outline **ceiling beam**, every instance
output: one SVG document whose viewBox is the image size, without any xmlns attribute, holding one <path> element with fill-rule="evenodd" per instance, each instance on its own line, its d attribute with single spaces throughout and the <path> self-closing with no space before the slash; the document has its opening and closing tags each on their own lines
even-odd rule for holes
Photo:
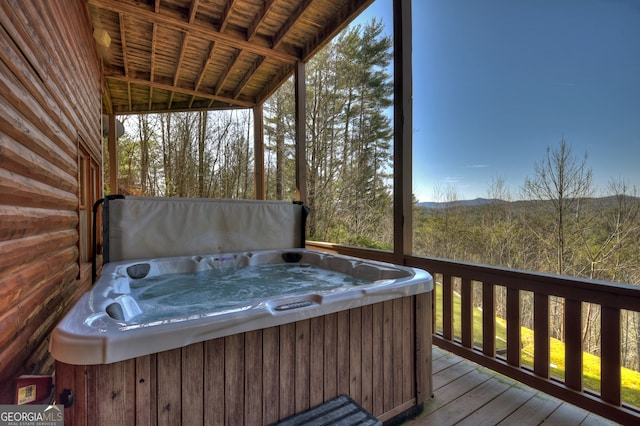
<svg viewBox="0 0 640 426">
<path fill-rule="evenodd" d="M 191 24 L 193 23 L 196 15 L 199 2 L 199 0 L 192 0 L 189 11 L 188 21 L 190 25 Z"/>
<path fill-rule="evenodd" d="M 125 29 L 124 18 L 124 14 L 120 13 L 118 15 L 119 19 L 120 37 L 121 41 L 122 53 L 124 73 L 125 76 L 129 76 L 128 69 L 127 49 L 126 42 Z"/>
<path fill-rule="evenodd" d="M 247 41 L 251 41 L 257 32 L 257 30 L 264 21 L 267 15 L 274 4 L 275 0 L 266 0 L 263 4 L 261 9 L 247 30 Z"/>
<path fill-rule="evenodd" d="M 177 61 L 176 68 L 173 81 L 173 87 L 177 87 L 177 85 L 182 64 L 185 55 L 186 47 L 188 42 L 189 34 L 187 33 L 183 33 L 183 38 L 182 43 L 180 49 L 179 56 Z M 175 91 L 172 91 L 168 102 L 167 109 L 171 110 L 171 105 L 173 101 Z"/>
<path fill-rule="evenodd" d="M 155 51 L 156 53 L 157 37 L 157 30 L 158 26 L 154 23 L 152 23 L 152 34 L 151 47 L 150 70 L 150 74 L 149 81 L 153 83 L 154 79 L 155 65 L 156 56 Z M 153 86 L 149 86 L 149 110 L 152 106 L 153 94 Z"/>
<path fill-rule="evenodd" d="M 350 17 L 354 18 L 359 15 L 375 1 L 373 0 L 359 0 L 346 2 L 342 9 L 334 15 L 333 19 L 324 26 L 323 30 L 316 35 L 316 40 L 312 40 L 303 50 L 301 57 L 302 62 L 306 62 L 321 49 L 342 30 L 348 26 L 351 21 Z M 324 40 L 324 43 L 316 43 L 317 40 Z"/>
<path fill-rule="evenodd" d="M 211 62 L 214 58 L 214 54 L 216 43 L 214 42 L 210 42 L 210 47 L 208 55 L 205 61 L 198 77 L 194 86 L 194 90 L 198 91 L 204 77 L 206 73 L 206 71 Z"/>
<path fill-rule="evenodd" d="M 294 74 L 295 67 L 286 67 L 280 69 L 272 79 L 270 84 L 265 85 L 262 91 L 256 95 L 256 103 L 262 103 L 274 93 L 287 78 Z"/>
<path fill-rule="evenodd" d="M 179 55 L 177 62 L 176 69 L 174 76 L 173 85 L 176 86 L 178 82 L 181 69 L 185 54 L 187 45 L 188 43 L 189 35 L 188 33 L 184 33 L 182 43 L 180 50 Z"/>
<path fill-rule="evenodd" d="M 279 30 L 274 38 L 272 48 L 278 48 L 285 36 L 293 26 L 301 17 L 311 4 L 314 0 L 305 0 L 295 11 L 293 14 L 291 14 L 283 26 Z"/>
<path fill-rule="evenodd" d="M 227 2 L 224 10 L 222 15 L 219 27 L 219 32 L 224 32 L 228 23 L 229 18 L 230 16 L 236 0 L 232 0 Z"/>
<path fill-rule="evenodd" d="M 194 22 L 197 11 L 199 0 L 192 0 L 189 11 L 188 20 L 189 24 L 192 24 Z M 188 35 L 186 32 L 183 39 L 183 44 L 179 61 L 179 64 L 176 70 L 176 73 L 174 81 L 174 86 L 177 85 L 178 75 L 182 61 Z M 191 95 L 189 103 L 189 109 L 191 109 L 194 101 L 197 98 L 193 95 Z M 173 99 L 173 92 L 170 101 L 170 103 Z M 198 89 L 196 84 L 195 91 L 199 90 Z M 172 106 L 169 104 L 169 108 Z"/>
<path fill-rule="evenodd" d="M 241 39 L 225 33 L 221 33 L 196 22 L 190 24 L 183 20 L 161 14 L 133 4 L 112 0 L 87 0 L 90 5 L 99 8 L 117 13 L 121 13 L 134 16 L 157 24 L 184 31 L 195 37 L 211 41 L 222 42 L 237 49 L 242 49 L 255 54 L 272 58 L 293 65 L 300 59 L 296 55 L 288 53 L 258 44 L 254 42 L 250 42 L 245 39 Z"/>
<path fill-rule="evenodd" d="M 241 82 L 237 86 L 234 91 L 232 95 L 233 99 L 237 99 L 255 73 L 259 70 L 260 66 L 264 63 L 265 57 L 258 57 L 257 59 L 251 67 L 246 73 Z"/>
<path fill-rule="evenodd" d="M 152 86 L 156 89 L 179 93 L 225 103 L 239 107 L 250 108 L 254 106 L 256 102 L 238 99 L 233 99 L 228 97 L 202 92 L 192 90 L 156 82 L 150 82 L 147 80 L 121 76 L 117 75 L 105 76 L 106 80 L 112 80 L 121 81 L 130 84 L 135 84 L 145 86 Z M 131 105 L 129 110 L 132 110 Z"/>
<path fill-rule="evenodd" d="M 127 55 L 126 39 L 125 32 L 124 15 L 121 13 L 118 14 L 119 20 L 120 33 L 122 53 L 124 73 L 125 77 L 129 75 L 129 70 Z M 132 107 L 131 87 L 129 83 L 127 85 L 127 94 L 129 109 L 133 108 Z"/>
<path fill-rule="evenodd" d="M 190 25 L 194 22 L 197 11 L 199 0 L 192 0 L 189 11 L 188 21 Z M 191 109 L 194 101 L 196 97 L 192 95 L 189 102 L 189 108 Z M 179 66 L 178 69 L 176 73 L 176 80 L 178 74 Z M 198 89 L 198 85 L 196 85 L 195 88 L 196 92 Z M 187 34 L 185 34 L 185 36 L 184 40 L 186 40 Z M 174 85 L 178 84 L 175 80 Z M 185 46 L 183 44 L 183 50 Z M 182 61 L 182 57 L 181 55 L 181 59 Z M 172 100 L 173 96 L 171 99 Z"/>
<path fill-rule="evenodd" d="M 102 79 L 103 93 L 103 98 L 105 106 L 105 110 L 106 114 L 113 114 L 113 105 L 109 88 L 106 79 Z"/>
<path fill-rule="evenodd" d="M 236 50 L 233 57 L 229 62 L 228 60 L 228 65 L 224 72 L 220 76 L 214 88 L 214 94 L 218 96 L 230 75 L 232 70 L 238 61 L 243 52 L 242 50 Z"/>
<path fill-rule="evenodd" d="M 198 91 L 206 73 L 207 69 L 214 57 L 215 46 L 215 42 L 210 42 L 209 52 L 200 72 L 197 78 L 194 87 L 194 91 Z M 190 100 L 190 108 L 195 98 L 193 95 Z"/>
</svg>

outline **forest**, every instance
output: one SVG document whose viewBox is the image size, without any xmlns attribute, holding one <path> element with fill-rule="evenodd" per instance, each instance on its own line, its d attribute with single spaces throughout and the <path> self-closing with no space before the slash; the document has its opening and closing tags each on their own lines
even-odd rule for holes
<svg viewBox="0 0 640 426">
<path fill-rule="evenodd" d="M 392 105 L 393 83 L 388 71 L 392 56 L 392 40 L 383 34 L 383 24 L 374 20 L 370 24 L 347 29 L 306 64 L 307 104 L 307 204 L 312 206 L 313 213 L 309 220 L 309 235 L 313 239 L 384 248 L 389 248 L 392 240 L 391 225 L 391 143 L 393 131 L 387 111 Z M 251 110 L 232 110 L 214 112 L 157 114 L 119 117 L 128 132 L 118 140 L 119 190 L 123 193 L 187 197 L 254 198 L 253 129 Z M 294 88 L 292 78 L 264 104 L 265 150 L 265 183 L 267 199 L 293 199 L 295 195 L 294 120 Z M 105 182 L 109 181 L 109 171 L 105 169 Z M 109 154 L 105 149 L 105 165 Z"/>
<path fill-rule="evenodd" d="M 640 285 L 640 202 L 635 189 L 623 181 L 611 181 L 607 189 L 598 191 L 593 182 L 587 154 L 579 156 L 563 138 L 543 151 L 517 194 L 511 194 L 503 179 L 497 178 L 488 186 L 486 202 L 471 206 L 460 201 L 455 187 L 435 188 L 441 203 L 436 207 L 422 207 L 415 201 L 413 212 L 413 254 L 636 285 Z M 389 69 L 392 59 L 392 42 L 375 19 L 366 25 L 347 28 L 306 65 L 307 102 L 306 109 L 307 178 L 307 203 L 312 209 L 306 236 L 310 239 L 386 250 L 392 249 L 392 124 L 389 114 L 393 101 L 393 82 Z M 122 116 L 127 133 L 118 140 L 119 192 L 126 194 L 179 197 L 254 198 L 253 127 L 251 111 L 239 110 Z M 264 104 L 266 199 L 294 199 L 295 195 L 294 88 L 291 79 Z M 623 366 L 640 371 L 640 313 L 623 312 Z M 592 327 L 599 319 L 599 306 L 584 306 L 584 350 L 597 355 L 599 351 L 599 327 Z M 557 318 L 552 318 L 552 335 L 562 340 L 561 306 Z M 523 301 L 523 317 L 530 315 L 531 308 Z M 105 167 L 105 182 L 109 182 L 109 169 Z M 105 166 L 109 164 L 105 148 Z"/>
</svg>

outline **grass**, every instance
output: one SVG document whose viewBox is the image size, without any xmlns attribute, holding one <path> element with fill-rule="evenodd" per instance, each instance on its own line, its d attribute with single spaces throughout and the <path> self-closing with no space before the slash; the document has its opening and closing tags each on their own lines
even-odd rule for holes
<svg viewBox="0 0 640 426">
<path fill-rule="evenodd" d="M 640 373 L 623 367 L 621 371 L 621 393 L 623 402 L 640 408 Z M 600 357 L 583 351 L 583 383 L 585 388 L 599 393 L 600 387 Z M 565 351 L 563 342 L 551 337 L 550 342 L 550 374 L 560 380 L 564 380 L 564 355 Z M 533 368 L 534 334 L 533 330 L 522 327 L 521 332 L 522 347 L 521 354 L 521 362 L 525 366 Z M 477 308 L 473 308 L 473 324 L 474 346 L 482 347 L 482 311 Z M 496 349 L 498 350 L 506 348 L 506 321 L 500 318 L 496 318 Z M 460 318 L 461 306 L 461 299 L 459 295 L 454 293 L 454 336 L 459 339 L 461 335 L 461 322 Z M 438 283 L 435 287 L 437 312 L 436 317 L 436 331 L 442 331 L 442 286 Z"/>
</svg>

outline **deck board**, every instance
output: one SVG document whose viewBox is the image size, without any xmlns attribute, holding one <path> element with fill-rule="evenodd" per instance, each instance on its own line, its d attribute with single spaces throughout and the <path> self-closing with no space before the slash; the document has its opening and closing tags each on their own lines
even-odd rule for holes
<svg viewBox="0 0 640 426">
<path fill-rule="evenodd" d="M 566 403 L 478 365 L 434 346 L 433 351 L 433 382 L 434 396 L 426 403 L 423 411 L 419 416 L 404 423 L 406 426 L 459 425 L 477 426 L 482 425 L 554 425 L 607 426 L 616 424 L 582 409 Z"/>
<path fill-rule="evenodd" d="M 497 424 L 535 395 L 534 391 L 530 389 L 526 389 L 516 386 L 512 386 L 504 392 L 457 424 L 467 426 L 489 426 Z"/>
</svg>

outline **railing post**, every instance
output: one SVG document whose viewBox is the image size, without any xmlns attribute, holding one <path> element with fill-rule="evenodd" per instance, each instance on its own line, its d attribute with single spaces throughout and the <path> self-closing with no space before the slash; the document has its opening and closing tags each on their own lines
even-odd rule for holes
<svg viewBox="0 0 640 426">
<path fill-rule="evenodd" d="M 507 362 L 514 367 L 520 368 L 521 364 L 521 339 L 520 296 L 520 290 L 509 287 L 507 289 L 507 307 L 506 311 L 507 321 Z"/>
<path fill-rule="evenodd" d="M 549 296 L 545 294 L 535 293 L 534 296 L 534 373 L 546 379 L 549 378 L 550 350 L 549 329 Z"/>
<path fill-rule="evenodd" d="M 627 384 L 623 389 L 621 365 L 621 326 L 622 311 L 640 312 L 640 292 L 636 286 L 494 267 L 490 267 L 459 262 L 413 256 L 407 256 L 407 265 L 426 269 L 436 276 L 443 276 L 444 310 L 449 310 L 444 316 L 443 328 L 448 329 L 446 337 L 437 332 L 433 336 L 434 342 L 442 348 L 584 409 L 623 424 L 639 424 L 640 410 L 627 400 L 623 401 L 622 392 L 628 389 Z M 600 395 L 590 390 L 583 390 L 583 332 L 582 307 L 586 302 L 601 306 L 601 360 Z M 534 316 L 534 374 L 525 366 L 513 366 L 521 357 L 520 336 L 517 330 L 523 324 L 518 314 L 523 304 L 517 292 L 533 292 Z M 551 349 L 552 317 L 557 309 L 558 315 L 562 315 L 557 337 L 564 338 L 565 354 L 565 383 L 550 378 Z M 508 345 L 507 362 L 501 357 L 496 357 L 496 287 L 507 289 L 507 334 Z M 475 350 L 468 311 L 473 302 L 470 286 L 474 281 L 482 284 L 482 352 Z M 462 342 L 455 342 L 452 337 L 452 276 L 462 280 L 461 297 L 468 300 L 462 302 Z"/>
<path fill-rule="evenodd" d="M 602 315 L 601 322 L 601 394 L 603 400 L 612 404 L 617 405 L 621 405 L 621 359 L 620 344 L 621 340 L 620 321 L 620 309 L 602 306 L 601 311 Z"/>
<path fill-rule="evenodd" d="M 462 345 L 468 348 L 473 348 L 473 315 L 472 292 L 472 285 L 471 280 L 465 277 L 466 278 L 462 278 L 461 289 L 461 335 Z"/>
<path fill-rule="evenodd" d="M 496 342 L 495 307 L 495 286 L 489 283 L 483 282 L 483 297 L 482 312 L 483 322 L 482 326 L 483 332 L 483 354 L 490 357 L 495 357 L 496 351 Z"/>
<path fill-rule="evenodd" d="M 579 391 L 583 391 L 583 380 L 582 382 L 583 368 L 582 339 L 581 302 L 570 299 L 565 299 L 564 319 L 565 327 L 565 384 L 572 389 Z"/>
<path fill-rule="evenodd" d="M 448 340 L 453 340 L 453 300 L 452 277 L 448 274 L 442 274 L 442 317 L 443 337 Z"/>
</svg>

